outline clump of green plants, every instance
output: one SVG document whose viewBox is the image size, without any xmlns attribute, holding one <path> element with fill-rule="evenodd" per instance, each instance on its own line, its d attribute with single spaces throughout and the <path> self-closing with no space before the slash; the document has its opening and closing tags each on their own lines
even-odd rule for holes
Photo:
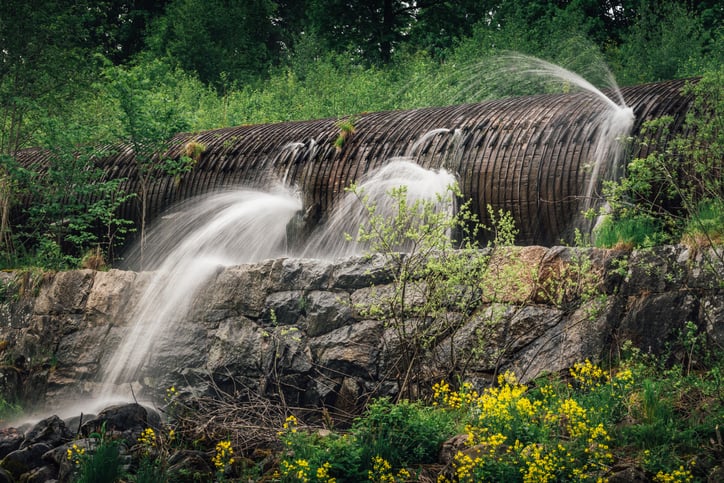
<svg viewBox="0 0 724 483">
<path fill-rule="evenodd" d="M 0 423 L 21 414 L 22 408 L 19 404 L 11 402 L 0 396 Z M 0 341 L 0 348 L 2 345 L 6 345 L 6 341 Z"/>
<path fill-rule="evenodd" d="M 680 135 L 671 135 L 672 117 L 664 117 L 646 122 L 641 131 L 641 138 L 633 140 L 635 145 L 645 148 L 646 156 L 633 159 L 628 165 L 625 176 L 617 181 L 604 183 L 604 193 L 608 203 L 606 218 L 595 234 L 596 245 L 604 247 L 634 248 L 666 243 L 684 243 L 693 247 L 705 247 L 721 244 L 724 234 L 724 133 L 722 120 L 724 116 L 724 68 L 707 72 L 698 82 L 686 86 L 685 93 L 693 96 L 693 102 Z"/>
<path fill-rule="evenodd" d="M 341 151 L 344 146 L 349 138 L 356 132 L 355 125 L 355 121 L 352 117 L 347 119 L 341 120 L 336 124 L 340 131 L 338 136 L 335 140 L 334 145 L 337 150 Z"/>
<path fill-rule="evenodd" d="M 461 429 L 454 414 L 446 413 L 426 404 L 404 400 L 394 403 L 385 397 L 371 403 L 362 416 L 356 419 L 349 430 L 342 433 L 334 432 L 320 433 L 301 426 L 295 416 L 288 417 L 280 434 L 286 452 L 280 464 L 281 479 L 285 482 L 309 481 L 321 483 L 371 481 L 414 481 L 412 476 L 421 474 L 423 466 L 435 463 L 442 443 Z"/>
<path fill-rule="evenodd" d="M 123 475 L 122 461 L 120 455 L 121 440 L 107 438 L 105 423 L 99 432 L 90 434 L 90 439 L 96 441 L 87 449 L 74 443 L 67 451 L 65 456 L 73 464 L 74 472 L 73 483 L 115 482 L 120 480 Z"/>
<path fill-rule="evenodd" d="M 202 154 L 207 150 L 205 144 L 192 140 L 184 144 L 181 155 L 177 159 L 171 158 L 165 159 L 163 168 L 165 173 L 173 177 L 175 186 L 179 184 L 184 174 L 191 172 L 200 159 Z"/>
<path fill-rule="evenodd" d="M 607 216 L 595 230 L 595 246 L 603 248 L 611 248 L 623 250 L 630 250 L 634 248 L 647 247 L 653 246 L 660 242 L 662 237 L 660 231 L 661 230 L 654 218 L 644 215 L 639 215 L 617 219 L 611 216 Z"/>
</svg>

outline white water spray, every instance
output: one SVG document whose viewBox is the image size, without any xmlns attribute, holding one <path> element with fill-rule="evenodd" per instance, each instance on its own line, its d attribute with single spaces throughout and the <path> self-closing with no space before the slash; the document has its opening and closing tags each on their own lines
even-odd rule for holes
<svg viewBox="0 0 724 483">
<path fill-rule="evenodd" d="M 102 375 L 103 386 L 100 398 L 107 399 L 116 394 L 118 386 L 137 380 L 145 367 L 153 365 L 153 344 L 161 334 L 168 335 L 188 312 L 196 294 L 216 272 L 218 267 L 256 261 L 283 255 L 286 249 L 286 225 L 301 207 L 301 201 L 287 190 L 278 190 L 272 193 L 245 190 L 215 194 L 200 201 L 186 203 L 183 208 L 164 218 L 149 234 L 144 259 L 152 264 L 155 272 L 133 311 L 123 339 L 104 368 Z"/>
<path fill-rule="evenodd" d="M 598 66 L 602 71 L 608 95 L 580 75 L 562 67 L 537 58 L 520 54 L 514 54 L 501 57 L 502 61 L 508 63 L 507 72 L 520 74 L 526 77 L 532 77 L 548 85 L 557 85 L 567 91 L 579 91 L 590 95 L 601 103 L 601 109 L 594 124 L 598 127 L 598 134 L 595 143 L 593 158 L 589 160 L 590 171 L 581 206 L 583 212 L 598 207 L 602 200 L 597 191 L 604 180 L 616 179 L 619 174 L 621 162 L 625 152 L 625 139 L 630 135 L 635 119 L 633 109 L 627 106 L 611 72 L 603 65 Z"/>
<path fill-rule="evenodd" d="M 417 200 L 437 200 L 438 195 L 443 195 L 455 181 L 455 177 L 445 170 L 428 170 L 405 158 L 396 158 L 376 171 L 367 175 L 359 184 L 360 190 L 367 199 L 367 203 L 376 207 L 376 214 L 386 217 L 395 217 L 398 208 L 395 201 L 389 194 L 392 189 L 406 185 L 408 203 L 413 203 Z M 314 233 L 303 253 L 304 257 L 332 259 L 363 253 L 365 247 L 354 241 L 345 240 L 345 234 L 356 237 L 360 228 L 368 219 L 369 214 L 367 208 L 355 193 L 346 193 L 331 213 L 327 222 Z M 440 210 L 453 210 L 449 203 L 443 203 Z M 399 247 L 402 251 L 405 247 Z"/>
<path fill-rule="evenodd" d="M 429 141 L 430 139 L 439 134 L 443 134 L 451 132 L 446 128 L 438 128 L 427 132 L 414 143 L 412 145 L 405 154 L 406 157 L 412 157 L 421 146 Z"/>
</svg>

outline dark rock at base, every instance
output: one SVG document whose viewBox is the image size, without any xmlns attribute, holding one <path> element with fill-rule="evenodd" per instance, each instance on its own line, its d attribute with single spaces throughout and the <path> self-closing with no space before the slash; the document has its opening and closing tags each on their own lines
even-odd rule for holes
<svg viewBox="0 0 724 483">
<path fill-rule="evenodd" d="M 28 473 L 22 475 L 19 480 L 19 483 L 45 483 L 49 481 L 55 481 L 57 474 L 57 469 L 53 467 L 49 466 L 43 466 L 38 468 L 37 468 Z"/>
<path fill-rule="evenodd" d="M 25 438 L 21 445 L 21 449 L 39 443 L 45 443 L 50 447 L 54 447 L 71 440 L 73 436 L 72 432 L 68 429 L 63 421 L 58 416 L 54 415 L 38 422 L 31 430 L 26 433 Z"/>
<path fill-rule="evenodd" d="M 87 414 L 82 414 L 70 417 L 65 419 L 64 421 L 69 430 L 74 434 L 72 435 L 77 435 L 80 431 L 83 423 L 91 420 L 96 418 L 98 415 L 91 413 Z"/>
<path fill-rule="evenodd" d="M 14 428 L 7 428 L 3 429 L 0 429 L 0 459 L 4 458 L 8 454 L 20 448 L 20 446 L 24 439 L 23 433 Z"/>
<path fill-rule="evenodd" d="M 172 455 L 169 460 L 169 474 L 173 476 L 173 481 L 184 482 L 192 482 L 199 481 L 198 476 L 204 476 L 209 477 L 214 473 L 208 457 L 204 452 L 191 450 L 183 450 Z"/>
<path fill-rule="evenodd" d="M 5 468 L 0 468 L 0 483 L 14 483 L 15 481 L 11 473 L 4 469 Z"/>
<path fill-rule="evenodd" d="M 81 434 L 87 436 L 94 432 L 99 433 L 103 431 L 112 431 L 121 433 L 126 440 L 130 441 L 134 441 L 146 427 L 158 427 L 160 424 L 160 418 L 158 414 L 138 404 L 126 404 L 108 407 L 100 412 L 96 417 L 84 423 L 81 427 Z"/>
<path fill-rule="evenodd" d="M 468 438 L 468 434 L 459 434 L 452 437 L 443 443 L 439 454 L 438 461 L 441 464 L 449 467 L 453 462 L 455 455 L 460 451 L 466 448 Z"/>
<path fill-rule="evenodd" d="M 634 466 L 622 465 L 612 468 L 607 480 L 610 483 L 647 483 L 651 480 L 646 475 L 642 469 Z"/>
<path fill-rule="evenodd" d="M 22 448 L 10 453 L 0 462 L 0 466 L 11 473 L 16 480 L 22 475 L 42 466 L 43 466 L 42 455 L 52 448 L 44 443 L 38 443 L 33 445 Z"/>
</svg>

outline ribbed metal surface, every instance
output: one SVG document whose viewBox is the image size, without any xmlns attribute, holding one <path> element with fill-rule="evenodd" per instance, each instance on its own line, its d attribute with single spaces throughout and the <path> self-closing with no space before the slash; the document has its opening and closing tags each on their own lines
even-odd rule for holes
<svg viewBox="0 0 724 483">
<path fill-rule="evenodd" d="M 564 236 L 579 212 L 587 184 L 586 164 L 592 159 L 599 127 L 596 118 L 602 105 L 588 94 L 568 94 L 521 97 L 448 107 L 372 113 L 356 116 L 355 131 L 340 152 L 332 145 L 340 132 L 335 119 L 235 127 L 177 136 L 167 156 L 178 157 L 183 143 L 192 138 L 207 147 L 196 167 L 176 184 L 168 175 L 157 178 L 150 189 L 149 220 L 174 203 L 218 188 L 239 185 L 264 188 L 278 181 L 301 189 L 305 207 L 324 216 L 347 186 L 365 174 L 397 157 L 407 155 L 415 143 L 432 130 L 443 128 L 449 130 L 431 136 L 412 153 L 412 159 L 426 168 L 444 167 L 458 175 L 464 196 L 473 200 L 473 208 L 484 217 L 486 204 L 511 211 L 520 229 L 519 244 L 554 244 Z M 644 121 L 666 115 L 674 117 L 674 132 L 681 128 L 692 99 L 680 94 L 685 81 L 678 80 L 623 88 L 623 95 L 636 117 L 633 133 L 638 133 Z M 131 150 L 122 148 L 99 161 L 109 178 L 127 178 L 123 189 L 136 191 L 138 183 Z M 19 156 L 22 163 L 43 166 L 47 161 L 47 155 L 37 150 L 27 150 Z M 139 218 L 137 200 L 123 206 L 121 216 L 135 220 Z"/>
</svg>

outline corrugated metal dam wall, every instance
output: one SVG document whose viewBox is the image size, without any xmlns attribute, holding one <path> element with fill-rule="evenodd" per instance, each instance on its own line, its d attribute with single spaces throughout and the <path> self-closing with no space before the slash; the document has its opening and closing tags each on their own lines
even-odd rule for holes
<svg viewBox="0 0 724 483">
<path fill-rule="evenodd" d="M 473 200 L 473 209 L 485 219 L 486 205 L 511 211 L 520 229 L 518 243 L 553 245 L 568 235 L 582 208 L 600 125 L 601 102 L 588 94 L 576 93 L 519 97 L 457 106 L 361 114 L 355 117 L 355 130 L 340 151 L 333 145 L 340 132 L 337 119 L 331 119 L 233 127 L 177 136 L 165 156 L 179 157 L 186 141 L 195 140 L 205 145 L 206 149 L 193 169 L 179 180 L 159 174 L 150 186 L 148 219 L 152 219 L 174 203 L 224 187 L 243 185 L 263 189 L 278 181 L 298 188 L 302 193 L 304 205 L 314 223 L 322 220 L 347 186 L 396 157 L 410 155 L 412 160 L 427 168 L 443 167 L 457 174 L 464 197 Z M 621 92 L 636 116 L 632 134 L 638 133 L 644 121 L 667 115 L 674 117 L 673 133 L 681 129 L 692 99 L 681 94 L 684 80 L 625 87 Z M 124 189 L 137 191 L 138 179 L 132 150 L 122 147 L 98 162 L 110 178 L 125 178 Z M 41 166 L 47 162 L 47 153 L 29 149 L 19 156 L 23 164 Z M 135 220 L 139 219 L 138 199 L 123 205 L 121 216 Z"/>
</svg>

